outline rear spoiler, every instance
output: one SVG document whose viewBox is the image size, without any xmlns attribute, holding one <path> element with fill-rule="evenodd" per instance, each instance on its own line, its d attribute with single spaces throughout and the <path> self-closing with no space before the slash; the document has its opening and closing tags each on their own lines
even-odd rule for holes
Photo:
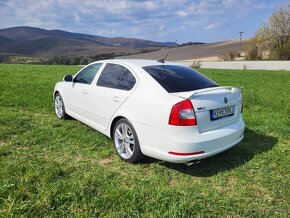
<svg viewBox="0 0 290 218">
<path fill-rule="evenodd" d="M 188 99 L 193 97 L 193 96 L 198 94 L 212 91 L 222 89 L 227 89 L 231 91 L 233 93 L 241 93 L 242 87 L 243 86 L 218 86 L 220 87 L 204 88 L 206 89 L 197 90 L 189 92 L 173 93 L 172 94 L 180 97 Z"/>
<path fill-rule="evenodd" d="M 231 91 L 233 93 L 240 93 L 242 88 L 243 87 L 237 86 L 221 86 L 217 87 L 209 88 L 207 89 L 197 90 L 192 93 L 191 98 L 194 95 L 201 93 L 203 93 L 216 90 L 223 89 L 227 89 Z"/>
</svg>

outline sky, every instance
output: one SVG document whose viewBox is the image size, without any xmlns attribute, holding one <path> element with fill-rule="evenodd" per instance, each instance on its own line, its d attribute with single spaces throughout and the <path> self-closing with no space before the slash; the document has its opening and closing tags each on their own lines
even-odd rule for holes
<svg viewBox="0 0 290 218">
<path fill-rule="evenodd" d="M 239 31 L 245 32 L 243 37 L 248 38 L 252 37 L 257 29 L 263 24 L 276 9 L 290 2 L 286 0 L 173 0 L 91 0 L 4 0 L 0 0 L 0 29 L 18 26 L 30 26 L 48 29 L 58 29 L 66 31 L 111 37 L 124 37 L 145 39 L 163 42 L 173 42 L 177 39 L 177 43 L 192 42 L 212 42 L 237 39 L 239 38 Z"/>
</svg>

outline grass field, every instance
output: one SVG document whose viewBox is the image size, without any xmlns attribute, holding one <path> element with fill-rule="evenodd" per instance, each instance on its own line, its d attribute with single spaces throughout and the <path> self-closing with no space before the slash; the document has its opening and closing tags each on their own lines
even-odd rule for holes
<svg viewBox="0 0 290 218">
<path fill-rule="evenodd" d="M 290 120 L 290 72 L 280 71 L 220 70 L 203 69 L 199 70 L 222 85 L 243 85 L 244 117 L 247 127 L 244 140 L 238 145 L 223 153 L 204 160 L 200 164 L 189 167 L 182 164 L 175 164 L 149 159 L 139 164 L 130 164 L 122 162 L 115 154 L 112 141 L 94 130 L 72 119 L 65 121 L 56 119 L 53 108 L 52 93 L 54 84 L 66 74 L 75 73 L 80 67 L 72 66 L 6 65 L 0 65 L 0 205 L 0 217 L 18 216 L 33 217 L 53 216 L 110 217 L 271 217 L 289 217 L 290 205 L 290 180 L 289 176 L 290 160 Z"/>
</svg>

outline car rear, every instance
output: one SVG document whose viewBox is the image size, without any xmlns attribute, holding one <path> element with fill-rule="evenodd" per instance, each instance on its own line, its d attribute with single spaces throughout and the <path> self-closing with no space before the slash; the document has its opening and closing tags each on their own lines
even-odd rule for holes
<svg viewBox="0 0 290 218">
<path fill-rule="evenodd" d="M 152 152 L 148 151 L 150 155 L 170 162 L 183 163 L 198 159 L 202 159 L 224 151 L 235 145 L 242 140 L 245 125 L 242 118 L 242 100 L 241 89 L 237 87 L 222 87 L 208 78 L 190 68 L 184 66 L 166 65 L 157 65 L 155 66 L 149 66 L 142 68 L 149 74 L 172 96 L 176 98 L 177 102 L 172 107 L 168 119 L 168 126 L 167 130 L 161 131 L 159 133 L 161 139 L 158 146 L 162 149 L 156 149 Z M 155 155 L 156 151 L 159 154 Z"/>
</svg>

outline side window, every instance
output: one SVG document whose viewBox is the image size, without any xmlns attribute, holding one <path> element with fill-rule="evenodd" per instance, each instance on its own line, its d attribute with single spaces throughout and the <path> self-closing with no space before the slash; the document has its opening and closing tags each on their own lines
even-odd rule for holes
<svg viewBox="0 0 290 218">
<path fill-rule="evenodd" d="M 84 69 L 79 73 L 77 75 L 74 79 L 74 82 L 78 83 L 91 84 L 96 74 L 102 65 L 102 63 L 97 63 L 99 64 L 93 64 L 89 66 Z"/>
<path fill-rule="evenodd" d="M 132 73 L 127 69 L 124 67 L 120 65 L 114 64 L 107 64 L 101 74 L 98 80 L 97 85 L 97 86 L 101 86 L 105 87 L 118 89 L 125 90 L 131 90 L 135 84 L 136 80 Z"/>
<path fill-rule="evenodd" d="M 126 90 L 130 90 L 132 89 L 136 82 L 135 78 L 130 71 L 126 69 L 123 74 L 120 78 L 119 83 L 117 87 L 119 89 Z"/>
</svg>

